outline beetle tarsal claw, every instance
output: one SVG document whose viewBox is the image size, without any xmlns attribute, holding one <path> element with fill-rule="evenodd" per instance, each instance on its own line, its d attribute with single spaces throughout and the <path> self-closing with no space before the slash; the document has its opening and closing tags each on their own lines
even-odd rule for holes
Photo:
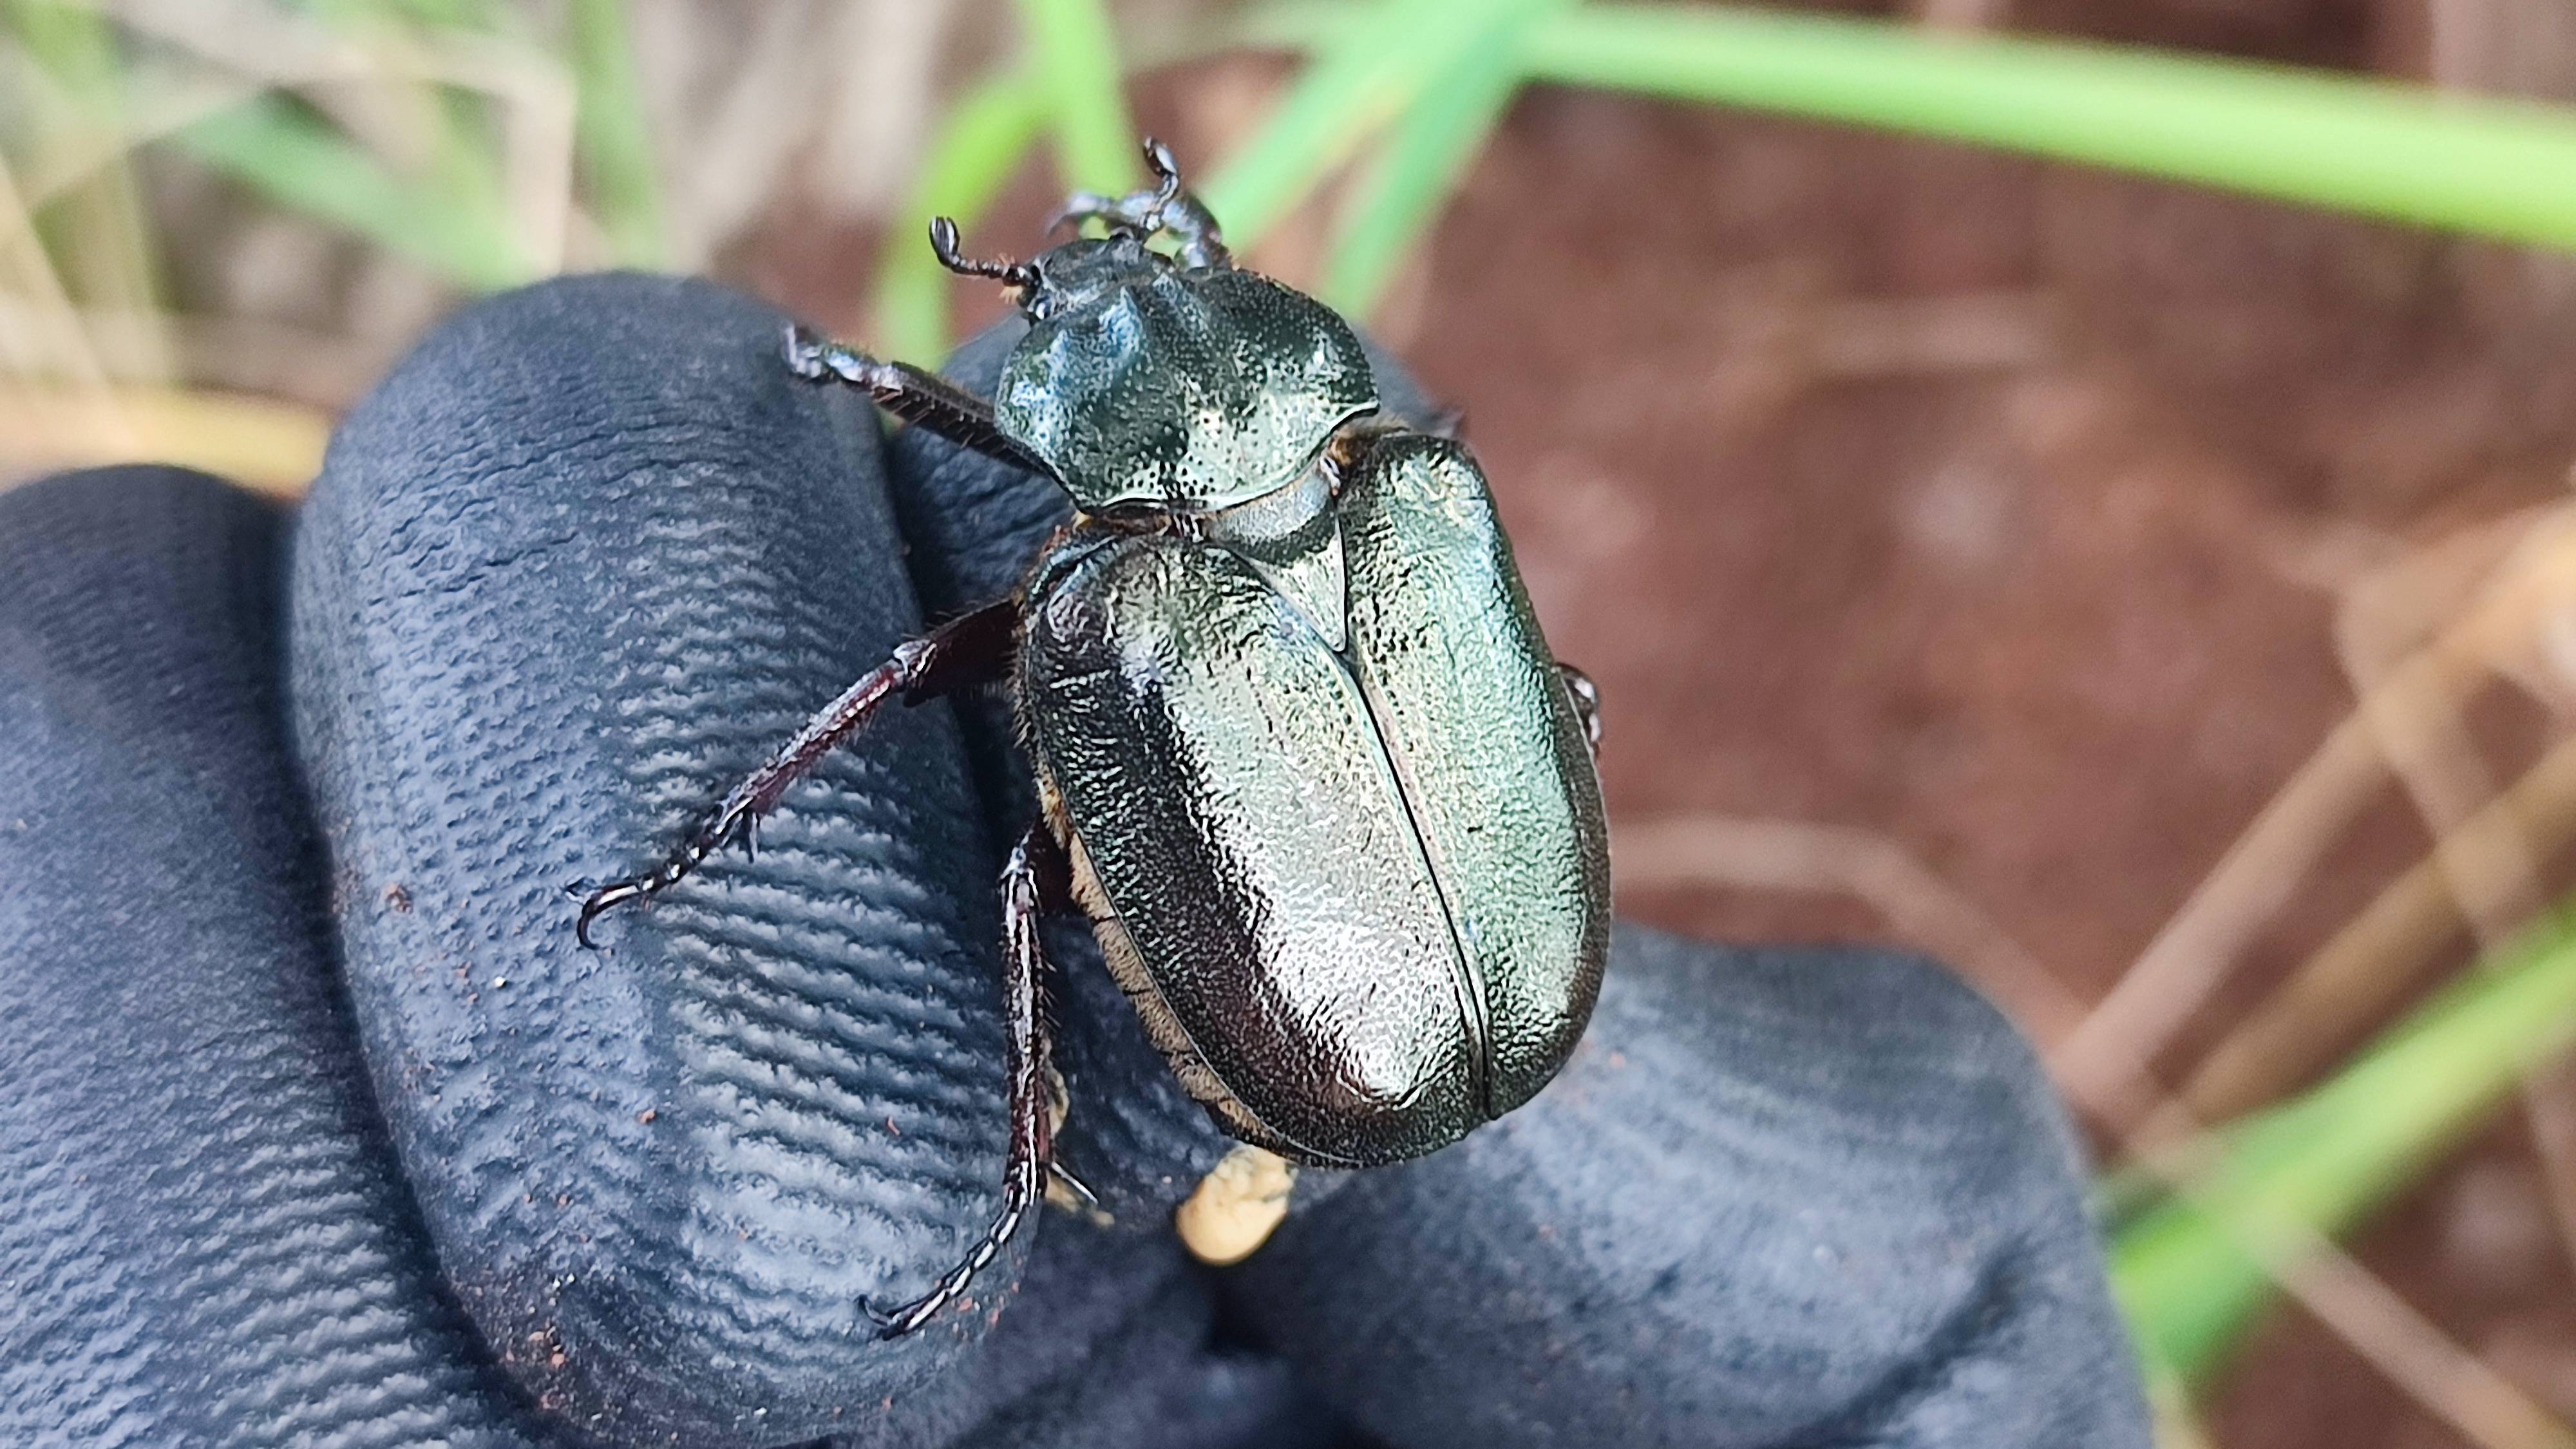
<svg viewBox="0 0 2576 1449">
<path fill-rule="evenodd" d="M 1045 1200 L 1057 1209 L 1074 1214 L 1098 1227 L 1114 1227 L 1117 1221 L 1100 1202 L 1095 1192 L 1077 1176 L 1059 1162 L 1050 1162 Z"/>
<path fill-rule="evenodd" d="M 1105 1209 L 1094 1191 L 1058 1159 L 1051 1156 L 1047 1166 L 1046 1200 L 1055 1207 L 1088 1219 L 1098 1226 L 1115 1226 L 1115 1219 Z M 1060 1072 L 1051 1063 L 1046 1070 L 1049 1104 L 1050 1138 L 1059 1136 L 1069 1115 L 1071 1101 L 1068 1088 Z"/>
<path fill-rule="evenodd" d="M 1286 1217 L 1297 1174 L 1295 1165 L 1268 1150 L 1239 1144 L 1203 1178 L 1194 1192 L 1175 1212 L 1175 1227 L 1185 1247 L 1200 1261 L 1219 1267 L 1239 1262 L 1260 1248 Z"/>
</svg>

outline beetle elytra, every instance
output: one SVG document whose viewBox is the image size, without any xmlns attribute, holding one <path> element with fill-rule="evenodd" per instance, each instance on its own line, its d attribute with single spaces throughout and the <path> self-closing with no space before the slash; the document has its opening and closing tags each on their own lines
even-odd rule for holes
<svg viewBox="0 0 2576 1449">
<path fill-rule="evenodd" d="M 656 868 L 589 893 L 578 922 L 662 891 L 736 839 L 800 776 L 893 697 L 910 703 L 999 679 L 1010 687 L 1042 807 L 1003 875 L 1011 1140 L 1001 1208 L 974 1250 L 919 1298 L 877 1320 L 889 1337 L 923 1324 L 1000 1251 L 1043 1190 L 1051 1164 L 1048 1047 L 1039 1001 L 1041 913 L 1075 904 L 1176 1075 L 1228 1134 L 1298 1163 L 1364 1168 L 1431 1152 L 1523 1102 L 1554 1076 L 1589 1019 L 1608 943 L 1608 870 L 1591 685 L 1546 651 L 1478 465 L 1459 442 L 1382 420 L 1370 367 L 1349 327 L 1325 305 L 1231 263 L 1212 218 L 1182 186 L 1168 149 L 1145 143 L 1159 185 L 1119 198 L 1077 193 L 1065 217 L 1106 228 L 1018 263 L 964 258 L 944 218 L 931 243 L 951 270 L 1003 281 L 1030 322 L 988 401 L 928 373 L 790 331 L 787 362 L 801 377 L 856 385 L 902 420 L 1060 483 L 1076 509 L 1012 593 L 898 648 L 729 793 Z"/>
</svg>

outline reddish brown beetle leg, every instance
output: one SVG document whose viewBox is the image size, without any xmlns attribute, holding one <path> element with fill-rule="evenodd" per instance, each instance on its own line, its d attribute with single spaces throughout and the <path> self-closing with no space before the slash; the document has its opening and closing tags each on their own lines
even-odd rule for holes
<svg viewBox="0 0 2576 1449">
<path fill-rule="evenodd" d="M 1009 664 L 1017 629 L 1018 599 L 1013 597 L 991 603 L 897 647 L 892 657 L 845 690 L 695 825 L 681 846 L 653 870 L 593 889 L 578 884 L 572 889 L 585 898 L 576 924 L 581 945 L 592 947 L 591 924 L 604 911 L 630 901 L 648 900 L 680 881 L 711 856 L 739 839 L 748 847 L 753 822 L 774 807 L 785 791 L 840 744 L 862 728 L 890 696 L 911 704 L 1000 677 Z"/>
<path fill-rule="evenodd" d="M 1042 1195 L 1051 1165 L 1050 1049 L 1044 1006 L 1045 977 L 1049 969 L 1040 940 L 1040 923 L 1046 912 L 1063 904 L 1069 895 L 1069 872 L 1061 849 L 1042 824 L 1031 826 L 1011 854 L 1002 876 L 1005 971 L 1004 1000 L 1008 1041 L 1007 1068 L 1011 1127 L 1002 1203 L 989 1228 L 967 1254 L 925 1295 L 888 1313 L 863 1304 L 885 1339 L 916 1330 L 965 1289 L 972 1277 L 998 1255 Z"/>
</svg>

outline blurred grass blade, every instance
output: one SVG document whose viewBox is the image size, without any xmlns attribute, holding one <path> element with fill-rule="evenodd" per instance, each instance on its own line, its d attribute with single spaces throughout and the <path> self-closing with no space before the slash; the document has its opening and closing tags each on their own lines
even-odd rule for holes
<svg viewBox="0 0 2576 1449">
<path fill-rule="evenodd" d="M 414 260 L 467 290 L 492 291 L 532 280 L 537 272 L 503 215 L 490 199 L 433 190 L 398 177 L 367 151 L 282 94 L 267 93 L 178 131 L 175 140 L 188 152 L 279 203 L 344 228 Z"/>
<path fill-rule="evenodd" d="M 488 28 L 493 18 L 491 0 L 303 0 L 307 7 L 324 17 L 343 23 L 377 23 L 399 19 L 432 29 Z"/>
<path fill-rule="evenodd" d="M 931 218 L 951 215 L 968 233 L 1031 150 L 1051 112 L 1052 95 L 1023 75 L 1007 74 L 978 84 L 953 105 L 922 164 L 915 192 L 886 234 L 874 298 L 873 321 L 878 345 L 888 356 L 935 365 L 947 352 L 949 275 L 934 258 L 924 238 Z"/>
<path fill-rule="evenodd" d="M 499 132 L 483 97 L 428 82 L 379 81 L 369 87 L 371 98 L 388 112 L 405 111 L 421 155 L 407 180 L 416 191 L 436 195 L 462 214 L 481 214 L 494 227 L 507 225 Z M 350 49 L 374 62 L 418 51 L 439 36 L 488 30 L 488 6 L 481 0 L 307 0 L 312 12 L 331 26 Z M 351 139 L 326 126 L 319 134 Z M 325 221 L 339 219 L 316 211 Z"/>
<path fill-rule="evenodd" d="M 1547 20 L 1528 42 L 1531 78 L 1687 100 L 1744 106 L 1977 143 L 2502 239 L 2576 248 L 2576 113 L 2241 62 L 2179 57 L 2091 44 L 1933 34 L 1916 27 L 1729 8 L 1596 4 Z"/>
<path fill-rule="evenodd" d="M 40 165 L 63 150 L 102 149 L 113 158 L 49 204 L 33 201 L 30 220 L 68 297 L 88 308 L 151 316 L 158 311 L 160 266 L 149 218 L 118 138 L 127 98 L 126 64 L 113 28 L 97 11 L 29 0 L 15 0 L 0 8 L 26 59 L 42 70 L 24 99 Z M 136 372 L 166 377 L 171 367 L 171 348 L 156 327 L 132 340 L 150 355 L 126 359 Z"/>
<path fill-rule="evenodd" d="M 212 472 L 259 491 L 285 497 L 298 496 L 317 473 L 334 420 L 327 412 L 300 404 L 215 390 L 123 385 L 111 387 L 103 399 L 83 390 L 0 383 L 0 478 L 31 478 L 53 470 L 108 466 L 146 459 Z M 101 402 L 112 409 L 117 426 L 102 426 L 97 408 Z"/>
<path fill-rule="evenodd" d="M 2196 1416 L 2188 1394 L 2168 1371 L 2159 1371 L 2152 1363 L 2145 1375 L 2145 1390 L 2152 1416 L 2155 1449 L 2213 1449 L 2213 1444 Z"/>
<path fill-rule="evenodd" d="M 647 268 L 666 265 L 669 253 L 656 162 L 628 25 L 626 0 L 572 0 L 567 17 L 569 59 L 577 87 L 576 140 L 588 208 L 620 264 Z"/>
<path fill-rule="evenodd" d="M 1017 0 L 1032 55 L 1050 106 L 1060 169 L 1069 187 L 1115 194 L 1125 191 L 1139 174 L 1138 134 L 1123 93 L 1123 76 L 1110 19 L 1100 0 Z"/>
<path fill-rule="evenodd" d="M 2160 1370 L 2197 1384 L 2222 1365 L 2245 1331 L 2278 1292 L 2265 1261 L 2312 1234 L 2339 1235 L 2415 1180 L 2507 1097 L 2519 1081 L 2576 1040 L 2576 900 L 2562 904 L 2307 1095 L 2227 1128 L 2209 1163 L 2178 1195 L 2135 1215 L 2113 1235 L 2110 1254 L 2114 1286 L 2144 1356 Z"/>
<path fill-rule="evenodd" d="M 1353 29 L 1372 22 L 1373 13 L 1383 11 L 1389 0 L 1372 0 L 1364 5 L 1357 0 L 1272 0 L 1237 17 L 1225 34 L 1236 45 L 1257 49 L 1268 48 L 1302 51 L 1326 48 Z"/>
<path fill-rule="evenodd" d="M 1409 107 L 1363 170 L 1346 202 L 1321 282 L 1321 296 L 1346 313 L 1362 317 L 1373 309 L 1404 259 L 1446 203 L 1521 84 L 1521 45 L 1535 17 L 1567 6 L 1572 0 L 1500 0 L 1492 5 L 1485 26 Z"/>
<path fill-rule="evenodd" d="M 1380 130 L 1405 111 L 1486 32 L 1493 0 L 1384 0 L 1325 26 L 1310 63 L 1252 137 L 1198 190 L 1237 251 L 1247 251 Z"/>
</svg>

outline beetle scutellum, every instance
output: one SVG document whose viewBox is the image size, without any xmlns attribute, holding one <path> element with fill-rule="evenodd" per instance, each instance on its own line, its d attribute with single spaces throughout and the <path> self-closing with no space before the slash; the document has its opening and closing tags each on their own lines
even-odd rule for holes
<svg viewBox="0 0 2576 1449">
<path fill-rule="evenodd" d="M 1181 186 L 1169 151 L 1146 142 L 1158 187 L 1119 198 L 1075 195 L 1065 218 L 1107 228 L 1021 264 L 961 259 L 953 223 L 934 222 L 931 244 L 952 271 L 1002 280 L 1030 321 L 988 402 L 929 374 L 790 331 L 786 360 L 801 377 L 850 383 L 911 424 L 1059 482 L 1077 513 L 1041 550 L 1017 592 L 910 642 L 835 700 L 704 818 L 664 864 L 590 893 L 578 920 L 663 890 L 742 834 L 796 779 L 893 696 L 911 703 L 998 678 L 1010 681 L 1044 816 L 1012 851 L 1003 878 L 1011 1143 L 1002 1207 L 973 1251 L 921 1298 L 878 1320 L 890 1337 L 921 1325 L 997 1253 L 1041 1192 L 1050 1166 L 1049 1085 L 1037 919 L 1069 899 L 1087 914 L 1108 962 L 1182 1082 L 1229 1134 L 1297 1162 L 1361 1168 L 1430 1152 L 1527 1100 L 1556 1072 L 1590 1016 L 1607 945 L 1608 874 L 1590 685 L 1546 652 L 1476 463 L 1458 442 L 1381 421 L 1370 366 L 1348 326 L 1323 304 L 1231 264 L 1212 218 Z"/>
</svg>

